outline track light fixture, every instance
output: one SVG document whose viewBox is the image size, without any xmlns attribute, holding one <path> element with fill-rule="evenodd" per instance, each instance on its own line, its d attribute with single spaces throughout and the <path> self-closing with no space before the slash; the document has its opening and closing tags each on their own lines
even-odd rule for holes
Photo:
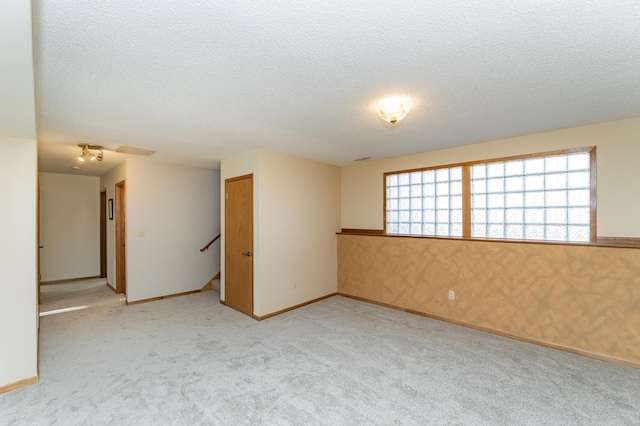
<svg viewBox="0 0 640 426">
<path fill-rule="evenodd" d="M 87 160 L 92 161 L 103 161 L 103 147 L 98 145 L 82 144 L 77 144 L 82 150 L 81 154 L 78 158 L 79 161 L 84 162 Z M 93 151 L 98 151 L 98 153 L 91 152 Z"/>
</svg>

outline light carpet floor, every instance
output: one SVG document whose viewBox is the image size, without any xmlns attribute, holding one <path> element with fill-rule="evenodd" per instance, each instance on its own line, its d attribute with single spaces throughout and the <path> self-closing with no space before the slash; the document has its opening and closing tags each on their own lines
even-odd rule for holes
<svg viewBox="0 0 640 426">
<path fill-rule="evenodd" d="M 115 294 L 113 290 L 107 286 L 105 278 L 96 278 L 75 282 L 41 285 L 41 296 L 40 313 L 45 316 L 53 311 L 64 309 L 70 309 L 84 307 L 94 307 L 102 305 L 119 304 L 125 305 L 125 296 L 122 294 Z"/>
<path fill-rule="evenodd" d="M 640 371 L 497 336 L 337 296 L 261 322 L 257 322 L 219 303 L 219 293 L 211 291 L 129 307 L 111 293 L 109 302 L 95 304 L 85 309 L 41 318 L 40 383 L 0 395 L 0 425 L 420 425 L 640 425 Z M 74 301 L 83 303 L 79 295 Z"/>
</svg>

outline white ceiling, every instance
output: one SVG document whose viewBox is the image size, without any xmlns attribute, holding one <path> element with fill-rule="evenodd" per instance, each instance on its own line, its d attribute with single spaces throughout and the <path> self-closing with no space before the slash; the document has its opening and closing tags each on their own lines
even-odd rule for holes
<svg viewBox="0 0 640 426">
<path fill-rule="evenodd" d="M 105 162 L 86 166 L 78 173 L 101 175 L 128 156 L 111 152 L 121 145 L 156 150 L 152 158 L 167 162 L 218 169 L 220 160 L 254 148 L 264 148 L 338 165 L 350 164 L 359 157 L 380 158 L 640 115 L 640 3 L 636 0 L 545 0 L 515 1 L 388 0 L 303 2 L 290 0 L 269 1 L 149 0 L 106 1 L 34 0 L 34 46 L 40 171 L 70 173 L 80 151 L 78 143 L 100 144 L 106 147 Z M 376 100 L 387 95 L 408 95 L 416 103 L 406 119 L 394 126 L 380 120 L 373 111 Z"/>
</svg>

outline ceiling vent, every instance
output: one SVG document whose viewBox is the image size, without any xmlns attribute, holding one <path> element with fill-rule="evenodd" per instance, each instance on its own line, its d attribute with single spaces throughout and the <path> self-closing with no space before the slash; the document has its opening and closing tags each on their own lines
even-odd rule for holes
<svg viewBox="0 0 640 426">
<path fill-rule="evenodd" d="M 121 146 L 115 150 L 119 153 L 131 154 L 136 155 L 149 156 L 157 152 L 157 151 L 150 150 L 132 147 L 122 146 Z"/>
</svg>

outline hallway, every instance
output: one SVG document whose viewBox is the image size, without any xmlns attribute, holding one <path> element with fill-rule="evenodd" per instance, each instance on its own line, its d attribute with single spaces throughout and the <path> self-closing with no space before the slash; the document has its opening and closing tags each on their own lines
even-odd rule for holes
<svg viewBox="0 0 640 426">
<path fill-rule="evenodd" d="M 77 310 L 93 308 L 105 305 L 125 305 L 125 294 L 115 294 L 113 290 L 106 284 L 106 278 L 96 278 L 84 280 L 64 283 L 41 285 L 41 294 L 40 317 L 58 314 Z"/>
</svg>

